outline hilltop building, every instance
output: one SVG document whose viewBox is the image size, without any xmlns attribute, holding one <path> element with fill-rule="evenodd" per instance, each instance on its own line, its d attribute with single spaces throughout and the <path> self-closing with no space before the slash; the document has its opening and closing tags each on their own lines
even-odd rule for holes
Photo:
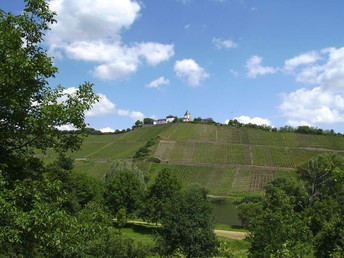
<svg viewBox="0 0 344 258">
<path fill-rule="evenodd" d="M 192 120 L 192 119 L 191 115 L 189 111 L 186 111 L 184 115 L 183 122 L 191 122 Z"/>
<path fill-rule="evenodd" d="M 171 115 L 170 115 L 166 117 L 166 123 L 171 123 L 178 117 Z"/>
<path fill-rule="evenodd" d="M 171 115 L 168 116 L 164 119 L 160 119 L 154 120 L 153 124 L 156 125 L 162 125 L 170 123 L 171 123 L 178 117 Z"/>
<path fill-rule="evenodd" d="M 177 116 L 170 115 L 163 119 L 158 119 L 153 121 L 153 125 L 163 125 L 171 123 L 175 121 L 175 119 L 179 119 L 178 118 Z M 192 120 L 192 119 L 191 115 L 189 111 L 186 111 L 183 118 L 183 122 L 191 122 Z"/>
</svg>

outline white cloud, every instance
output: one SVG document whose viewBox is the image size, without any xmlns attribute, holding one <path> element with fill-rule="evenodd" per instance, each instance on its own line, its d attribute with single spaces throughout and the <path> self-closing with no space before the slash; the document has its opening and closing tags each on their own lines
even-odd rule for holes
<svg viewBox="0 0 344 258">
<path fill-rule="evenodd" d="M 320 55 L 315 51 L 311 51 L 311 52 L 306 53 L 292 58 L 285 61 L 284 69 L 288 72 L 291 72 L 301 65 L 305 65 L 314 63 L 320 59 Z"/>
<path fill-rule="evenodd" d="M 310 90 L 305 88 L 299 89 L 291 93 L 282 95 L 283 101 L 279 108 L 285 116 L 292 119 L 292 121 L 302 121 L 310 124 L 344 122 L 344 98 L 340 95 L 335 94 L 328 91 L 324 91 L 321 87 L 317 87 Z"/>
<path fill-rule="evenodd" d="M 287 60 L 285 62 L 284 70 L 288 72 L 292 72 L 295 77 L 297 81 L 308 84 L 313 84 L 327 90 L 340 92 L 344 92 L 344 48 L 327 48 L 320 51 L 314 51 L 303 54 Z"/>
<path fill-rule="evenodd" d="M 269 119 L 257 117 L 249 118 L 251 117 L 247 116 L 242 115 L 242 116 L 233 118 L 235 119 L 241 123 L 246 124 L 250 124 L 248 123 L 259 125 L 264 125 L 271 126 L 271 123 Z M 229 120 L 229 119 L 225 121 L 225 124 L 228 124 Z"/>
<path fill-rule="evenodd" d="M 56 56 L 63 56 L 63 54 L 72 59 L 95 63 L 95 67 L 92 73 L 95 76 L 104 79 L 114 79 L 126 76 L 136 71 L 142 63 L 141 60 L 145 60 L 148 65 L 154 66 L 162 62 L 170 59 L 174 54 L 174 45 L 151 42 L 131 43 L 129 46 L 123 43 L 120 35 L 123 30 L 130 29 L 131 25 L 140 17 L 141 6 L 134 0 L 123 0 L 119 1 L 105 0 L 52 0 L 49 2 L 52 10 L 58 12 L 57 23 L 53 25 L 47 35 L 47 41 L 49 45 L 49 51 Z"/>
<path fill-rule="evenodd" d="M 261 65 L 262 61 L 262 57 L 256 56 L 252 56 L 246 63 L 246 68 L 248 69 L 248 73 L 247 74 L 249 78 L 255 78 L 258 76 L 256 75 L 261 75 L 272 74 L 277 72 L 277 69 L 273 67 L 265 66 L 263 66 Z"/>
<path fill-rule="evenodd" d="M 191 24 L 186 24 L 184 27 L 184 29 L 189 30 L 191 28 Z"/>
<path fill-rule="evenodd" d="M 111 133 L 115 132 L 115 130 L 109 127 L 107 127 L 105 128 L 99 129 L 99 131 L 101 131 L 103 133 Z"/>
<path fill-rule="evenodd" d="M 166 79 L 162 76 L 158 78 L 159 79 L 154 80 L 147 85 L 148 88 L 154 88 L 159 89 L 161 85 L 166 85 L 170 83 L 171 82 L 167 79 Z"/>
<path fill-rule="evenodd" d="M 213 37 L 212 42 L 215 46 L 216 48 L 220 49 L 225 48 L 229 49 L 230 48 L 235 48 L 239 45 L 231 40 L 227 39 L 228 40 L 218 38 L 214 38 Z"/>
<path fill-rule="evenodd" d="M 117 114 L 121 116 L 125 116 L 129 117 L 135 121 L 138 120 L 144 120 L 142 119 L 146 116 L 141 112 L 137 111 L 133 111 L 120 109 L 117 112 Z"/>
<path fill-rule="evenodd" d="M 284 70 L 295 76 L 296 81 L 316 86 L 311 89 L 302 88 L 290 93 L 282 95 L 282 102 L 279 107 L 284 116 L 288 118 L 291 125 L 305 124 L 314 125 L 321 123 L 336 123 L 344 121 L 344 48 L 327 48 L 322 50 L 309 52 L 290 59 L 286 60 Z"/>
<path fill-rule="evenodd" d="M 172 44 L 166 44 L 166 45 L 158 43 L 149 42 L 147 43 L 141 43 L 137 45 L 138 53 L 145 58 L 147 63 L 154 66 L 158 64 L 171 58 L 174 54 L 174 45 Z"/>
<path fill-rule="evenodd" d="M 87 111 L 85 115 L 88 117 L 96 116 L 114 113 L 115 111 L 115 104 L 110 101 L 104 94 L 100 93 L 96 94 L 99 96 L 99 101 L 95 103 L 91 109 Z"/>
<path fill-rule="evenodd" d="M 63 131 L 73 131 L 78 129 L 74 127 L 73 126 L 68 124 L 69 125 L 64 125 L 56 127 L 58 130 Z"/>
<path fill-rule="evenodd" d="M 196 87 L 200 85 L 202 81 L 208 78 L 209 74 L 205 72 L 205 70 L 201 67 L 192 59 L 184 59 L 182 60 L 177 60 L 174 66 L 174 69 L 178 77 L 186 79 L 186 80 L 190 86 Z"/>
</svg>

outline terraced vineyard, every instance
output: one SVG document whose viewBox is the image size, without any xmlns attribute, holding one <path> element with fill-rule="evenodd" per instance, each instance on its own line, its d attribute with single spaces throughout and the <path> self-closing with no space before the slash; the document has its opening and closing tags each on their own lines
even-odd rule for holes
<svg viewBox="0 0 344 258">
<path fill-rule="evenodd" d="M 208 188 L 213 195 L 238 195 L 253 192 L 262 192 L 264 185 L 273 178 L 281 176 L 292 175 L 298 165 L 312 157 L 325 152 L 335 152 L 344 155 L 344 137 L 273 132 L 269 132 L 257 129 L 241 128 L 236 128 L 225 126 L 190 124 L 172 124 L 164 126 L 139 128 L 125 134 L 88 136 L 85 141 L 80 151 L 71 154 L 76 160 L 76 170 L 90 174 L 97 177 L 101 177 L 114 159 L 131 159 L 137 150 L 153 137 L 160 136 L 160 142 L 154 149 L 152 156 L 161 160 L 160 164 L 143 162 L 139 164 L 146 174 L 152 180 L 162 168 L 169 167 L 185 185 L 193 183 L 198 183 Z M 54 157 L 53 153 L 48 152 L 44 158 Z"/>
</svg>

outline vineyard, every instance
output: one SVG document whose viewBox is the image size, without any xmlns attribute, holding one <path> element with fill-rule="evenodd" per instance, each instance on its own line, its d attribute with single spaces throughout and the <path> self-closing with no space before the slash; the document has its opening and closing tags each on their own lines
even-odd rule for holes
<svg viewBox="0 0 344 258">
<path fill-rule="evenodd" d="M 300 134 L 283 132 L 270 132 L 258 129 L 244 128 L 238 128 L 221 125 L 214 125 L 177 123 L 164 126 L 138 128 L 132 131 L 121 134 L 92 135 L 85 139 L 82 147 L 78 152 L 70 153 L 75 160 L 75 170 L 100 178 L 110 166 L 112 161 L 116 159 L 132 159 L 135 153 L 151 139 L 159 136 L 159 140 L 152 150 L 151 156 L 162 163 L 154 163 L 143 161 L 137 163 L 151 182 L 160 170 L 167 167 L 180 179 L 185 186 L 193 183 L 197 183 L 208 188 L 211 194 L 216 195 L 241 195 L 241 194 L 262 192 L 265 184 L 276 177 L 294 175 L 295 168 L 301 163 L 315 156 L 325 152 L 332 152 L 344 155 L 344 137 L 334 136 Z M 43 156 L 45 161 L 52 160 L 55 154 L 48 150 Z"/>
</svg>

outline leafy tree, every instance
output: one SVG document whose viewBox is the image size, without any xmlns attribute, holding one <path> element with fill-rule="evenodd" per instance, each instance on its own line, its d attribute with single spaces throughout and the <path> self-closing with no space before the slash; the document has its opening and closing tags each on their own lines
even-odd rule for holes
<svg viewBox="0 0 344 258">
<path fill-rule="evenodd" d="M 301 257 L 310 253 L 312 249 L 312 234 L 308 227 L 299 214 L 294 211 L 295 199 L 287 195 L 281 190 L 276 188 L 272 191 L 271 191 L 263 203 L 263 212 L 254 219 L 250 221 L 249 228 L 249 234 L 247 239 L 251 244 L 250 253 L 252 257 Z"/>
<path fill-rule="evenodd" d="M 143 217 L 147 220 L 156 223 L 164 217 L 166 213 L 166 206 L 179 192 L 181 188 L 181 184 L 176 177 L 172 175 L 170 169 L 164 168 L 166 169 L 161 170 L 158 175 L 154 182 L 148 189 L 145 200 L 144 205 Z"/>
<path fill-rule="evenodd" d="M 180 252 L 187 257 L 210 257 L 215 254 L 218 243 L 215 235 L 213 231 L 213 224 L 212 207 L 207 199 L 205 191 L 197 186 L 182 193 L 171 200 L 166 211 L 166 215 L 161 219 L 162 227 L 158 241 L 160 247 L 159 252 L 163 255 L 174 255 Z"/>
<path fill-rule="evenodd" d="M 79 148 L 81 143 L 81 135 L 69 135 L 61 133 L 56 127 L 67 124 L 71 125 L 78 129 L 85 129 L 84 112 L 90 108 L 97 98 L 93 92 L 91 83 L 86 83 L 80 86 L 78 91 L 73 94 L 65 94 L 61 85 L 54 89 L 50 88 L 47 80 L 55 76 L 57 68 L 53 66 L 52 59 L 41 47 L 45 31 L 49 29 L 49 25 L 55 22 L 54 13 L 49 10 L 48 3 L 42 0 L 26 0 L 26 6 L 22 14 L 16 15 L 0 10 L 0 104 L 0 168 L 4 176 L 12 180 L 34 175 L 33 170 L 37 173 L 37 162 L 32 155 L 34 149 L 46 150 L 48 148 L 54 148 L 57 152 L 62 153 L 68 150 L 75 150 Z"/>
<path fill-rule="evenodd" d="M 64 256 L 67 254 L 71 256 L 75 255 L 74 250 L 79 247 L 73 236 L 77 230 L 77 224 L 75 218 L 65 212 L 63 208 L 66 200 L 66 193 L 61 191 L 62 185 L 60 181 L 52 181 L 47 178 L 36 180 L 27 179 L 16 182 L 15 186 L 11 189 L 7 189 L 7 182 L 1 178 L 0 181 L 0 214 L 1 218 L 0 225 L 0 255 L 15 257 L 49 257 Z"/>
<path fill-rule="evenodd" d="M 262 207 L 260 203 L 257 203 L 249 202 L 247 203 L 243 203 L 238 206 L 238 216 L 241 221 L 241 223 L 243 227 L 247 228 L 251 220 L 255 218 L 257 216 L 262 213 Z"/>
<path fill-rule="evenodd" d="M 266 189 L 266 196 L 262 204 L 263 211 L 261 215 L 251 221 L 249 225 L 250 234 L 248 238 L 252 245 L 251 252 L 252 256 L 257 257 L 272 256 L 300 256 L 314 252 L 317 257 L 340 257 L 344 255 L 343 246 L 344 232 L 342 229 L 344 209 L 343 203 L 344 197 L 344 160 L 341 156 L 330 154 L 323 154 L 306 162 L 297 169 L 298 180 L 282 179 L 275 180 L 269 184 Z"/>
<path fill-rule="evenodd" d="M 132 215 L 139 210 L 141 203 L 143 199 L 144 195 L 145 186 L 143 173 L 134 165 L 127 161 L 123 161 L 119 160 L 113 162 L 110 168 L 105 175 L 104 179 L 106 191 L 105 192 L 105 200 L 109 208 L 116 214 L 117 214 L 120 209 L 124 208 L 128 215 Z"/>
<path fill-rule="evenodd" d="M 338 202 L 344 203 L 344 158 L 338 155 L 330 154 L 323 154 L 311 159 L 296 170 L 301 180 L 305 183 L 307 190 L 309 194 L 309 202 L 312 203 L 316 200 L 329 196 L 335 198 Z"/>
<path fill-rule="evenodd" d="M 141 120 L 137 120 L 135 123 L 135 126 L 139 126 L 143 124 Z"/>
<path fill-rule="evenodd" d="M 144 118 L 143 123 L 146 124 L 154 124 L 154 120 L 151 118 Z"/>
</svg>

